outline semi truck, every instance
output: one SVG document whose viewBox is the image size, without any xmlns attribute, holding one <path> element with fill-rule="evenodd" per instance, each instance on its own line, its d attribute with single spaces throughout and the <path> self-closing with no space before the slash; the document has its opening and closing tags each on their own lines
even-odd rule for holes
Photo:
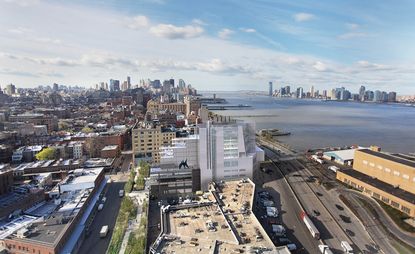
<svg viewBox="0 0 415 254">
<path fill-rule="evenodd" d="M 104 227 L 103 225 L 100 231 L 100 238 L 102 238 L 106 237 L 106 236 L 108 233 L 108 225 L 104 225 Z"/>
<path fill-rule="evenodd" d="M 319 239 L 320 237 L 320 233 L 311 220 L 305 212 L 304 211 L 300 213 L 300 217 L 304 223 L 307 227 L 311 234 L 315 239 Z"/>
</svg>

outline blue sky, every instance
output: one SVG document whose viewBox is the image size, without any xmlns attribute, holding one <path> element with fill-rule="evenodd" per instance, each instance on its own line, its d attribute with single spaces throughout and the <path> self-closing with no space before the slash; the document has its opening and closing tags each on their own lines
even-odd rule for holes
<svg viewBox="0 0 415 254">
<path fill-rule="evenodd" d="M 231 1 L 105 0 L 78 1 L 0 0 L 0 86 L 11 82 L 21 87 L 28 87 L 56 82 L 64 84 L 79 84 L 89 87 L 96 83 L 114 78 L 124 80 L 128 74 L 134 83 L 147 78 L 153 79 L 182 78 L 202 90 L 267 90 L 267 81 L 274 81 L 275 87 L 286 85 L 301 86 L 307 89 L 312 85 L 321 90 L 344 86 L 355 92 L 362 83 L 370 89 L 394 90 L 402 94 L 415 94 L 415 45 L 414 21 L 415 1 L 349 1 L 283 1 L 279 0 L 247 1 Z"/>
</svg>

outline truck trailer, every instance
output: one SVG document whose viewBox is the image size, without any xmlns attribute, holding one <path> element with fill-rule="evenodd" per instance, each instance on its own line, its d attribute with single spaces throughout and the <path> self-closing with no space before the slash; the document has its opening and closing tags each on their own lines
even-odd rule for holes
<svg viewBox="0 0 415 254">
<path fill-rule="evenodd" d="M 304 223 L 307 227 L 310 232 L 315 239 L 319 239 L 320 237 L 320 233 L 311 220 L 305 212 L 301 212 L 300 217 L 302 219 Z"/>
</svg>

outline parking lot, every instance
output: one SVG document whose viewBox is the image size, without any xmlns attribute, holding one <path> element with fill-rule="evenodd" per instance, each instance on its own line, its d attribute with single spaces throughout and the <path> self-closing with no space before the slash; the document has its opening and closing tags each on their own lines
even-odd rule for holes
<svg viewBox="0 0 415 254">
<path fill-rule="evenodd" d="M 266 214 L 266 209 L 261 205 L 260 200 L 256 196 L 256 202 L 254 211 L 264 228 L 276 245 L 285 245 L 293 242 L 297 248 L 296 253 L 319 253 L 318 246 L 319 242 L 313 238 L 308 230 L 300 218 L 299 215 L 302 210 L 296 202 L 293 194 L 290 190 L 288 185 L 281 174 L 272 163 L 268 164 L 266 164 L 267 170 L 257 170 L 254 174 L 254 181 L 256 184 L 257 194 L 262 191 L 267 191 L 279 212 L 278 218 L 269 218 Z M 281 225 L 285 227 L 285 236 L 276 236 L 272 231 L 272 224 Z"/>
</svg>

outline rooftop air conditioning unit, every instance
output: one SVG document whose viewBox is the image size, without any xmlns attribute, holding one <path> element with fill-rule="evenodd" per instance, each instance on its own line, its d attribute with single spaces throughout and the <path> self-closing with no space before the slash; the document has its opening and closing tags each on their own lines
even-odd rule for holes
<svg viewBox="0 0 415 254">
<path fill-rule="evenodd" d="M 25 237 L 29 235 L 29 230 L 26 228 L 21 228 L 23 229 L 19 229 L 16 234 L 17 238 L 27 238 Z"/>
</svg>

